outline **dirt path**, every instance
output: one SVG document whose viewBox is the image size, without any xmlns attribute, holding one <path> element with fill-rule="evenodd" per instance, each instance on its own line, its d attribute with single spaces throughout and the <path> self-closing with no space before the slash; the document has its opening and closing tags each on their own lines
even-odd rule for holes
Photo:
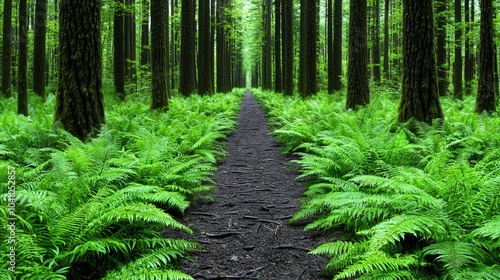
<svg viewBox="0 0 500 280">
<path fill-rule="evenodd" d="M 320 242 L 325 241 L 326 237 L 303 231 L 303 225 L 289 225 L 288 220 L 299 209 L 299 204 L 295 199 L 303 193 L 302 182 L 295 181 L 297 174 L 288 159 L 280 155 L 281 148 L 269 134 L 264 113 L 248 91 L 242 104 L 237 131 L 229 136 L 227 144 L 227 156 L 221 163 L 214 178 L 218 184 L 215 196 L 216 202 L 209 204 L 198 204 L 191 207 L 184 216 L 184 223 L 195 230 L 194 238 L 205 246 L 206 252 L 194 254 L 193 259 L 183 264 L 183 270 L 199 279 L 324 279 L 318 274 L 327 262 L 324 258 L 306 255 L 307 251 L 316 247 Z"/>
</svg>

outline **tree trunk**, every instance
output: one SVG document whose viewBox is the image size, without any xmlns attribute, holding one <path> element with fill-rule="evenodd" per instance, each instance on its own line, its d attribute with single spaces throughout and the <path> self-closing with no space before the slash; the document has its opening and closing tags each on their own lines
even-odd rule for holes
<svg viewBox="0 0 500 280">
<path fill-rule="evenodd" d="M 380 0 L 374 0 L 373 17 L 374 15 L 374 31 L 372 41 L 372 55 L 373 73 L 373 77 L 375 82 L 377 83 L 381 81 L 381 72 L 380 65 L 381 61 L 380 44 Z"/>
<path fill-rule="evenodd" d="M 283 9 L 282 8 L 283 18 L 282 22 L 283 40 L 283 91 L 285 95 L 292 95 L 294 87 L 293 80 L 294 54 L 293 25 L 293 0 L 281 0 Z"/>
<path fill-rule="evenodd" d="M 19 58 L 18 67 L 18 107 L 17 112 L 26 116 L 28 115 L 28 106 L 27 83 L 27 64 L 28 42 L 28 17 L 27 0 L 20 0 L 19 3 L 19 51 L 18 60 Z"/>
<path fill-rule="evenodd" d="M 181 50 L 180 73 L 180 78 L 179 91 L 182 95 L 187 96 L 191 95 L 195 90 L 195 40 L 195 33 L 194 29 L 195 23 L 195 5 L 194 0 L 183 0 L 181 8 Z"/>
<path fill-rule="evenodd" d="M 349 57 L 348 63 L 347 92 L 346 108 L 350 109 L 354 109 L 358 106 L 363 106 L 370 103 L 370 99 L 368 79 L 368 69 L 367 28 L 367 24 L 366 20 L 367 16 L 367 4 L 366 0 L 350 1 L 349 43 L 348 47 Z"/>
<path fill-rule="evenodd" d="M 4 0 L 3 23 L 3 37 L 2 60 L 2 86 L 1 90 L 6 98 L 10 98 L 12 94 L 11 91 L 11 77 L 12 55 L 12 0 Z"/>
<path fill-rule="evenodd" d="M 59 78 L 56 101 L 54 121 L 61 123 L 67 131 L 82 140 L 95 134 L 100 127 L 105 121 L 102 87 L 102 64 L 100 8 L 101 4 L 99 0 L 61 0 L 60 7 L 59 30 L 60 59 Z"/>
<path fill-rule="evenodd" d="M 389 0 L 385 0 L 384 9 L 384 63 L 383 61 L 384 66 L 383 70 L 384 78 L 389 81 L 391 77 L 390 73 L 389 64 Z"/>
<path fill-rule="evenodd" d="M 492 0 L 481 0 L 480 3 L 481 16 L 480 29 L 480 35 L 479 56 L 478 87 L 475 112 L 481 113 L 484 111 L 491 112 L 496 111 L 495 85 L 494 70 L 495 53 L 494 44 L 494 34 L 493 15 L 494 9 Z"/>
<path fill-rule="evenodd" d="M 124 47 L 125 69 L 126 78 L 129 83 L 135 84 L 136 82 L 135 78 L 136 74 L 135 64 L 136 56 L 136 43 L 135 12 L 135 0 L 126 0 L 126 10 L 124 18 Z"/>
<path fill-rule="evenodd" d="M 211 52 L 214 51 L 210 49 L 211 47 L 211 29 L 210 6 L 210 2 L 206 0 L 199 0 L 199 28 L 198 55 L 198 94 L 212 94 L 213 82 L 212 80 L 213 74 L 210 73 L 213 62 L 210 61 L 211 57 Z"/>
<path fill-rule="evenodd" d="M 281 44 L 281 27 L 282 29 L 281 21 L 281 0 L 275 0 L 275 92 L 282 92 L 282 74 L 281 55 L 282 51 Z"/>
<path fill-rule="evenodd" d="M 125 63 L 124 30 L 124 13 L 123 9 L 124 5 L 124 0 L 117 0 L 115 3 L 115 7 L 113 25 L 113 50 L 114 52 L 113 57 L 114 79 L 114 84 L 116 93 L 120 96 L 121 100 L 125 100 Z"/>
<path fill-rule="evenodd" d="M 342 16 L 342 0 L 334 0 L 334 25 L 333 30 L 334 34 L 333 41 L 333 90 L 341 90 L 343 86 L 342 83 L 342 66 L 343 62 L 342 55 L 342 27 L 343 23 Z"/>
<path fill-rule="evenodd" d="M 317 93 L 318 89 L 317 84 L 317 47 L 318 25 L 317 17 L 318 13 L 318 9 L 316 1 L 304 1 L 305 6 L 304 13 L 304 29 L 301 30 L 301 35 L 304 36 L 304 50 L 301 54 L 304 58 L 303 92 L 301 93 L 303 97 L 309 96 Z"/>
<path fill-rule="evenodd" d="M 216 60 L 217 62 L 217 91 L 223 93 L 227 93 L 231 91 L 231 64 L 229 48 L 227 40 L 226 31 L 224 26 L 227 21 L 225 11 L 228 6 L 227 0 L 217 0 L 217 50 L 216 48 L 217 56 Z"/>
<path fill-rule="evenodd" d="M 437 69 L 438 81 L 438 91 L 440 96 L 446 96 L 448 87 L 447 68 L 446 36 L 446 30 L 447 18 L 445 14 L 446 10 L 446 0 L 436 0 L 436 25 L 437 23 L 436 34 L 437 39 L 436 42 Z"/>
<path fill-rule="evenodd" d="M 437 84 L 437 76 L 434 43 L 434 26 L 432 0 L 423 0 L 419 1 L 409 0 L 403 0 L 403 64 L 402 87 L 402 94 L 398 112 L 398 122 L 405 122 L 413 118 L 418 121 L 422 121 L 431 124 L 433 119 L 439 118 L 444 119 L 442 110 L 440 105 Z"/>
<path fill-rule="evenodd" d="M 471 39 L 470 16 L 470 0 L 465 0 L 464 10 L 465 16 L 465 48 L 464 69 L 465 91 L 465 95 L 472 95 L 472 71 L 471 50 Z"/>
<path fill-rule="evenodd" d="M 47 0 L 36 0 L 36 17 L 35 21 L 34 42 L 33 76 L 33 89 L 35 93 L 41 97 L 44 102 L 46 98 L 45 86 L 46 84 L 46 67 L 47 63 L 46 58 L 46 32 L 47 10 Z"/>
<path fill-rule="evenodd" d="M 168 109 L 168 101 L 170 93 L 169 82 L 168 52 L 167 50 L 168 46 L 168 3 L 163 0 L 152 0 L 151 3 L 151 61 L 152 71 L 152 98 L 151 109 L 166 110 Z"/>
<path fill-rule="evenodd" d="M 271 0 L 265 0 L 263 3 L 263 20 L 264 40 L 262 48 L 262 90 L 272 90 L 272 76 L 271 65 L 272 65 L 271 48 L 272 44 L 271 39 L 271 22 L 272 16 L 271 12 L 272 4 Z"/>
<path fill-rule="evenodd" d="M 328 86 L 328 93 L 332 93 L 334 90 L 334 70 L 333 72 L 334 67 L 333 54 L 334 56 L 333 47 L 333 0 L 328 0 L 327 3 L 327 37 L 326 35 L 327 41 L 327 50 L 328 64 L 327 68 Z"/>
<path fill-rule="evenodd" d="M 142 13 L 141 36 L 141 54 L 140 65 L 145 67 L 145 69 L 142 69 L 147 71 L 147 66 L 149 63 L 150 52 L 149 39 L 149 1 L 147 0 L 142 0 Z"/>
<path fill-rule="evenodd" d="M 455 0 L 454 10 L 455 12 L 455 50 L 454 71 L 454 98 L 461 100 L 463 99 L 462 72 L 462 38 L 461 15 L 461 0 Z"/>
</svg>

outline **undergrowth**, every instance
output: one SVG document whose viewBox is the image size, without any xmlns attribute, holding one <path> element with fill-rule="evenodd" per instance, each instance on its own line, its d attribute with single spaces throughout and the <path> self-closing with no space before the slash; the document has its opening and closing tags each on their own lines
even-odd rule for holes
<svg viewBox="0 0 500 280">
<path fill-rule="evenodd" d="M 341 94 L 329 95 L 321 93 L 311 98 L 305 99 L 255 90 L 254 94 L 267 112 L 275 137 L 284 145 L 284 152 L 293 152 L 301 157 L 297 160 L 303 176 L 308 179 L 301 210 L 295 214 L 291 221 L 312 218 L 306 229 L 324 231 L 337 230 L 345 233 L 343 238 L 321 245 L 309 253 L 326 255 L 331 259 L 324 272 L 336 279 L 500 279 L 500 122 L 498 115 L 489 116 L 475 114 L 472 96 L 460 101 L 443 98 L 442 102 L 446 118 L 444 123 L 437 122 L 432 125 L 411 121 L 402 125 L 396 122 L 398 95 L 381 91 L 373 93 L 373 103 L 356 111 L 344 109 L 345 96 Z"/>
<path fill-rule="evenodd" d="M 178 230 L 191 233 L 191 229 L 175 220 L 195 199 L 212 199 L 210 193 L 213 183 L 210 177 L 215 168 L 215 162 L 224 155 L 224 138 L 233 130 L 243 92 L 239 90 L 228 95 L 220 94 L 203 97 L 195 95 L 188 98 L 175 97 L 170 100 L 169 112 L 163 113 L 150 111 L 146 99 L 138 95 L 129 97 L 127 102 L 118 102 L 108 97 L 107 104 L 106 124 L 95 139 L 85 143 L 63 131 L 58 124 L 52 124 L 54 97 L 50 96 L 46 105 L 36 100 L 30 105 L 32 118 L 15 115 L 15 100 L 2 100 L 3 112 L 0 116 L 0 180 L 1 184 L 0 235 L 6 237 L 11 234 L 8 218 L 15 218 L 14 243 L 8 238 L 2 238 L 0 260 L 2 273 L 13 269 L 9 263 L 11 247 L 15 247 L 15 273 L 10 273 L 7 279 L 74 279 L 82 275 L 96 279 L 193 279 L 178 270 L 176 264 L 179 258 L 187 257 L 189 252 L 199 249 L 199 244 L 179 238 Z M 9 198 L 7 186 L 9 171 L 15 176 L 15 209 L 7 207 Z"/>
</svg>

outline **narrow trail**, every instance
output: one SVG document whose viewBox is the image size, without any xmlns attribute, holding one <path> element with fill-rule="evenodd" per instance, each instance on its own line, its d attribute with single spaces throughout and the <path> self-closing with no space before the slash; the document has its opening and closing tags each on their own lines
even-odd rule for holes
<svg viewBox="0 0 500 280">
<path fill-rule="evenodd" d="M 288 220 L 300 208 L 297 199 L 303 193 L 302 182 L 294 180 L 298 174 L 289 160 L 280 154 L 281 149 L 278 143 L 268 133 L 265 114 L 248 91 L 242 103 L 237 130 L 227 138 L 227 155 L 220 164 L 214 178 L 217 183 L 215 197 L 216 201 L 208 204 L 198 203 L 189 208 L 184 217 L 184 223 L 195 230 L 194 239 L 204 245 L 206 251 L 194 254 L 192 260 L 184 261 L 182 270 L 199 279 L 323 279 L 319 273 L 326 263 L 326 259 L 316 256 L 308 256 L 307 252 L 326 240 L 325 236 L 303 231 L 303 225 L 290 225 Z"/>
</svg>

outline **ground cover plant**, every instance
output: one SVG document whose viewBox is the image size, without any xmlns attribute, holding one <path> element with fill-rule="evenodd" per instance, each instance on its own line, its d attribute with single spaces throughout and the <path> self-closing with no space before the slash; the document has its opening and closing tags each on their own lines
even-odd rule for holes
<svg viewBox="0 0 500 280">
<path fill-rule="evenodd" d="M 446 98 L 442 100 L 446 118 L 445 122 L 437 121 L 430 125 L 418 122 L 396 123 L 396 115 L 399 96 L 395 93 L 378 91 L 373 96 L 375 100 L 369 105 L 356 111 L 345 110 L 343 94 L 330 95 L 323 93 L 304 99 L 297 96 L 289 97 L 269 92 L 255 91 L 255 95 L 267 112 L 274 134 L 284 147 L 284 152 L 293 152 L 301 156 L 298 161 L 302 174 L 308 181 L 301 210 L 292 217 L 292 222 L 308 218 L 313 219 L 305 229 L 323 231 L 340 230 L 345 233 L 342 239 L 323 244 L 309 253 L 329 255 L 330 261 L 324 272 L 336 279 L 500 279 L 500 171 L 500 120 L 497 114 L 489 115 L 475 114 L 471 97 L 461 101 Z"/>
<path fill-rule="evenodd" d="M 50 96 L 46 105 L 35 99 L 31 105 L 33 118 L 15 114 L 15 99 L 3 100 L 0 105 L 4 109 L 0 117 L 0 181 L 8 182 L 9 170 L 15 177 L 15 208 L 8 208 L 8 203 L 2 203 L 0 210 L 0 223 L 8 225 L 8 218 L 15 218 L 15 272 L 9 279 L 74 279 L 83 276 L 106 279 L 193 279 L 177 269 L 176 262 L 193 250 L 200 248 L 199 244 L 176 237 L 176 230 L 191 233 L 191 229 L 176 220 L 176 215 L 182 214 L 194 199 L 211 198 L 210 192 L 213 183 L 210 178 L 218 159 L 225 154 L 222 141 L 234 127 L 243 92 L 236 89 L 233 93 L 171 98 L 168 112 L 149 111 L 148 99 L 138 95 L 130 96 L 126 102 L 119 102 L 109 97 L 107 101 L 107 123 L 96 138 L 83 142 L 63 131 L 58 123 L 52 124 L 54 97 Z M 4 238 L 2 242 L 1 269 L 8 272 L 12 239 Z M 2 184 L 2 201 L 8 202 L 8 185 Z M 0 235 L 9 236 L 11 228 L 1 227 Z"/>
</svg>

